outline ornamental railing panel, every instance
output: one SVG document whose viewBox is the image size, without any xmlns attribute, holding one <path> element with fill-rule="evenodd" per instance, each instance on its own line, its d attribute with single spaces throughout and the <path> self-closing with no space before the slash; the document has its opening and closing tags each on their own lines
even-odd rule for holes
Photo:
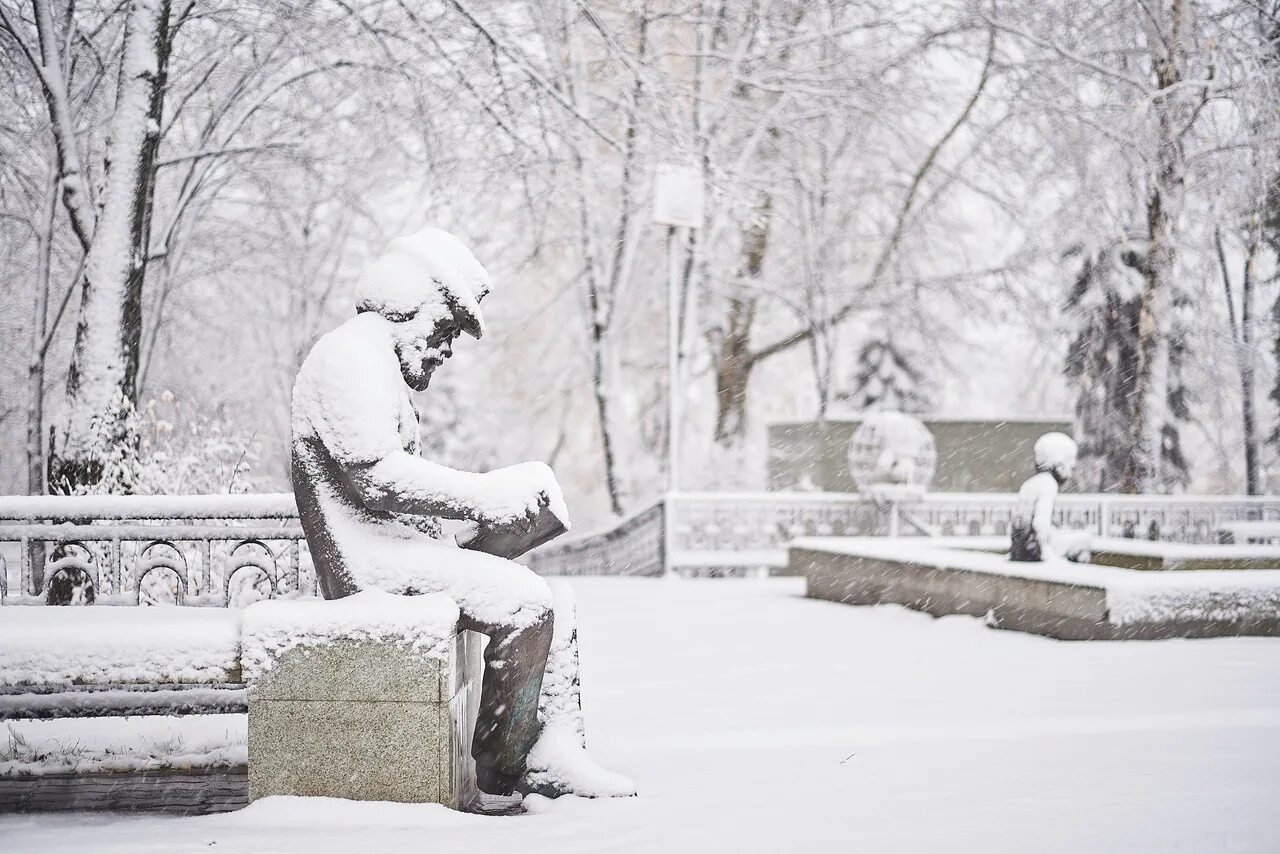
<svg viewBox="0 0 1280 854">
<path fill-rule="evenodd" d="M 242 605 L 255 599 L 312 594 L 316 586 L 292 494 L 188 496 L 0 496 L 0 599 L 5 604 L 173 604 L 217 606 Z"/>
<path fill-rule="evenodd" d="M 1055 524 L 1062 527 L 1086 530 L 1099 535 L 1189 543 L 1215 543 L 1224 524 L 1242 521 L 1267 521 L 1280 519 L 1280 498 L 1227 496 L 1138 496 L 1065 494 L 1060 496 L 1054 516 Z M 899 509 L 904 519 L 913 524 L 902 526 L 903 533 L 921 533 L 941 535 L 1006 535 L 1016 502 L 1014 494 L 929 494 L 919 501 L 902 504 Z"/>
</svg>

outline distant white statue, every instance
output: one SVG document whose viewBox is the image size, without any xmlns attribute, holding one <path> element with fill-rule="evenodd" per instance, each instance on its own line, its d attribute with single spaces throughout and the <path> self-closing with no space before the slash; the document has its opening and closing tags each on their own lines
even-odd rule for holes
<svg viewBox="0 0 1280 854">
<path fill-rule="evenodd" d="M 1071 559 L 1080 558 L 1088 549 L 1088 537 L 1082 532 L 1057 529 L 1052 524 L 1054 508 L 1061 486 L 1067 482 L 1073 473 L 1078 454 L 1076 442 L 1061 432 L 1051 432 L 1041 436 L 1033 446 L 1037 473 L 1025 481 L 1020 489 L 1011 527 L 1011 560 L 1025 562 L 1050 560 L 1064 556 Z"/>
</svg>

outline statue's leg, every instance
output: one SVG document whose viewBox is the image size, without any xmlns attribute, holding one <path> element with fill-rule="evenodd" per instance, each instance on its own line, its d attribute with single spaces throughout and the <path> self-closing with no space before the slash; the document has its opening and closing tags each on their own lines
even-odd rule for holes
<svg viewBox="0 0 1280 854">
<path fill-rule="evenodd" d="M 548 609 L 531 624 L 517 627 L 484 623 L 462 614 L 461 627 L 485 634 L 490 638 L 484 654 L 485 664 L 479 709 L 472 750 L 483 789 L 509 790 L 524 770 L 527 756 L 539 736 L 538 704 L 543 682 L 543 676 L 554 631 L 554 618 Z"/>
<path fill-rule="evenodd" d="M 585 749 L 584 720 L 581 705 L 575 606 L 571 588 L 563 581 L 551 583 L 555 613 L 553 637 L 544 675 L 539 706 L 542 729 L 537 743 L 528 757 L 526 772 L 519 785 L 521 791 L 552 797 L 569 794 L 591 797 L 618 797 L 635 795 L 636 787 L 629 779 L 609 771 L 596 764 Z"/>
<path fill-rule="evenodd" d="M 1034 530 L 1029 522 L 1017 519 L 1011 524 L 1011 543 L 1010 560 L 1020 562 L 1034 562 L 1043 560 L 1039 542 Z"/>
<path fill-rule="evenodd" d="M 585 728 L 581 705 L 581 691 L 577 634 L 576 605 L 572 589 L 566 581 L 558 580 L 550 583 L 554 602 L 554 631 L 543 679 L 539 708 L 540 717 L 544 725 L 564 726 L 576 733 L 579 741 L 585 748 Z"/>
</svg>

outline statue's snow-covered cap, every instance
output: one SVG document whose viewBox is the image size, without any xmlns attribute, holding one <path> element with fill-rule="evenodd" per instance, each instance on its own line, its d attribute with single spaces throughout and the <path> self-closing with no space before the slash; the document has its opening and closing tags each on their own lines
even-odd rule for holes
<svg viewBox="0 0 1280 854">
<path fill-rule="evenodd" d="M 432 305 L 447 308 L 462 330 L 476 338 L 482 337 L 484 324 L 478 304 L 490 290 L 490 276 L 466 246 L 454 236 L 440 229 L 429 227 L 393 240 L 386 251 L 359 279 L 356 286 L 356 311 L 372 311 L 394 320 L 408 320 L 424 308 Z"/>
<path fill-rule="evenodd" d="M 1049 432 L 1039 437 L 1035 443 L 1034 448 L 1035 461 L 1038 466 L 1047 467 L 1074 465 L 1077 458 L 1077 444 L 1072 438 L 1061 432 Z"/>
</svg>

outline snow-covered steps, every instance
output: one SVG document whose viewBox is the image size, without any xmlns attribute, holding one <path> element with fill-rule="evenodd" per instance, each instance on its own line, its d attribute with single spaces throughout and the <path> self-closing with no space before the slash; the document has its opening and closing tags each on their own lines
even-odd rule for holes
<svg viewBox="0 0 1280 854">
<path fill-rule="evenodd" d="M 470 751 L 480 688 L 482 637 L 457 630 L 458 606 L 440 594 L 405 597 L 370 590 L 338 601 L 284 600 L 260 603 L 244 611 L 196 608 L 5 608 L 0 626 L 0 811 L 55 809 L 132 809 L 212 812 L 245 804 L 250 795 L 311 794 L 359 799 L 441 803 L 463 809 L 475 799 L 475 773 Z"/>
<path fill-rule="evenodd" d="M 195 715 L 243 713 L 247 710 L 246 690 L 242 685 L 216 683 L 195 685 L 185 684 L 69 685 L 26 687 L 0 687 L 0 720 L 155 715 Z"/>
<path fill-rule="evenodd" d="M 40 687 L 70 685 L 189 684 L 232 683 L 240 681 L 240 611 L 233 609 L 185 607 L 85 607 L 9 606 L 0 616 L 0 686 Z"/>
<path fill-rule="evenodd" d="M 135 810 L 198 814 L 235 809 L 247 803 L 246 730 L 244 714 L 175 717 L 166 715 L 110 718 L 8 721 L 0 725 L 0 811 Z"/>
<path fill-rule="evenodd" d="M 241 682 L 239 610 L 180 607 L 149 608 L 104 606 L 55 608 L 6 606 L 0 618 L 0 719 L 119 716 L 158 714 L 215 714 L 245 711 L 245 693 Z"/>
<path fill-rule="evenodd" d="M 855 604 L 898 604 L 935 615 L 964 614 L 985 618 L 992 626 L 1065 639 L 1147 639 L 1241 635 L 1280 635 L 1280 570 L 1197 570 L 1154 572 L 1066 562 L 1014 563 L 1002 555 L 935 544 L 920 538 L 803 538 L 792 542 L 788 557 L 791 571 L 806 576 L 809 597 Z"/>
</svg>

